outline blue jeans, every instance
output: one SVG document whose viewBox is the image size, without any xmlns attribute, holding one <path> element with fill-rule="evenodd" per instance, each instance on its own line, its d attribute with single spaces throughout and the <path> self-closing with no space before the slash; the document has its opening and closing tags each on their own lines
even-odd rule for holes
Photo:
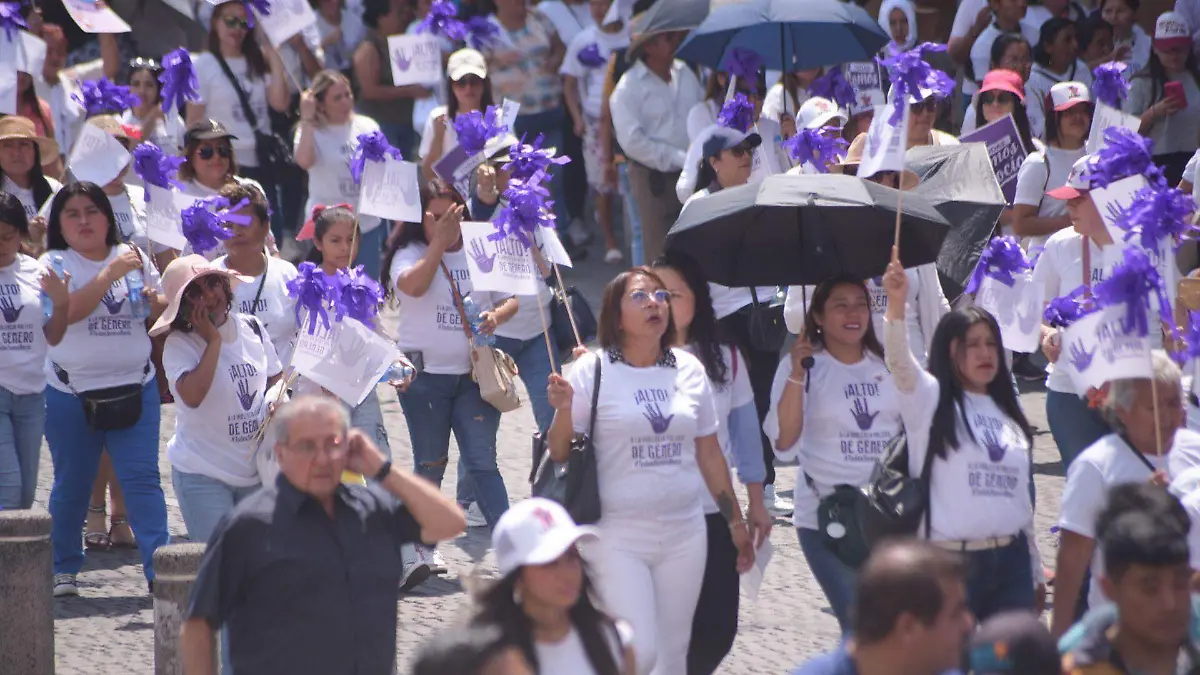
<svg viewBox="0 0 1200 675">
<path fill-rule="evenodd" d="M 548 400 L 547 391 L 548 378 L 557 365 L 555 360 L 553 364 L 547 351 L 546 337 L 539 335 L 525 341 L 497 336 L 495 346 L 505 352 L 514 359 L 519 370 L 519 376 L 528 391 L 529 400 L 538 430 L 547 430 L 553 421 L 554 411 Z M 553 334 L 548 334 L 550 345 L 556 355 L 558 349 Z"/>
<path fill-rule="evenodd" d="M 151 380 L 142 389 L 142 416 L 131 428 L 106 432 L 91 430 L 85 420 L 80 399 L 73 394 L 61 392 L 51 387 L 46 388 L 46 415 L 55 422 L 46 428 L 46 438 L 54 465 L 54 482 L 50 497 L 49 508 L 53 520 L 52 543 L 54 554 L 53 573 L 77 574 L 85 561 L 80 527 L 84 521 L 101 453 L 107 449 L 117 479 L 125 496 L 130 525 L 136 538 L 146 578 L 153 580 L 153 552 L 168 542 L 167 517 L 158 464 L 159 453 L 160 399 L 156 383 Z"/>
<path fill-rule="evenodd" d="M 23 395 L 17 395 L 0 386 L 0 510 L 11 509 L 29 509 L 33 503 L 36 486 L 40 451 L 46 419 L 45 392 Z"/>
<path fill-rule="evenodd" d="M 381 268 L 384 242 L 388 228 L 388 221 L 382 221 L 375 229 L 362 234 L 358 241 L 358 254 L 355 261 L 355 265 L 362 265 L 366 275 L 375 280 L 379 280 Z"/>
<path fill-rule="evenodd" d="M 628 174 L 628 165 L 624 162 L 618 165 L 618 171 L 619 187 L 623 203 L 623 210 L 629 226 L 627 234 L 627 239 L 630 251 L 630 265 L 636 267 L 644 264 L 644 255 L 642 243 L 642 228 L 635 201 L 632 196 L 632 191 Z"/>
<path fill-rule="evenodd" d="M 800 546 L 811 572 L 821 588 L 838 622 L 843 635 L 847 635 L 851 631 L 850 612 L 853 604 L 857 577 L 857 571 L 849 567 L 834 555 L 824 544 L 820 533 L 816 529 L 797 528 Z"/>
<path fill-rule="evenodd" d="M 565 109 L 560 107 L 539 113 L 529 114 L 519 114 L 513 126 L 513 133 L 518 139 L 525 135 L 527 143 L 531 143 L 539 133 L 545 136 L 541 147 L 555 147 L 562 155 L 564 144 L 562 128 L 566 117 Z M 554 208 L 558 228 L 565 229 L 570 222 L 570 215 L 567 209 L 564 186 L 563 169 L 556 165 L 550 168 L 551 180 L 550 188 L 551 196 L 555 203 Z"/>
<path fill-rule="evenodd" d="M 982 622 L 992 615 L 1009 610 L 1032 610 L 1035 602 L 1034 587 L 1030 548 L 1024 533 L 1019 533 L 1011 543 L 1004 547 L 966 553 L 968 563 L 967 584 L 968 604 L 977 621 Z"/>
<path fill-rule="evenodd" d="M 1084 450 L 1102 437 L 1113 431 L 1097 411 L 1089 407 L 1086 400 L 1071 393 L 1048 391 L 1046 398 L 1046 414 L 1051 433 L 1060 453 L 1064 471 L 1069 468 L 1071 462 Z"/>
<path fill-rule="evenodd" d="M 501 413 L 481 398 L 478 386 L 469 375 L 452 375 L 419 373 L 406 392 L 399 393 L 399 400 L 407 422 L 412 446 L 415 472 L 440 487 L 448 459 L 450 432 L 454 434 L 460 452 L 459 463 L 465 465 L 478 503 L 489 526 L 493 526 L 508 507 L 508 495 L 496 461 L 496 440 Z M 459 490 L 465 489 L 460 481 Z"/>
<path fill-rule="evenodd" d="M 391 455 L 390 445 L 381 410 L 381 405 L 376 391 L 374 387 L 360 405 L 351 410 L 351 427 L 363 431 L 366 436 L 372 440 L 383 454 L 390 459 Z"/>
<path fill-rule="evenodd" d="M 400 150 L 405 159 L 413 158 L 416 147 L 417 135 L 410 123 L 388 123 L 380 122 L 379 126 L 390 144 Z"/>
<path fill-rule="evenodd" d="M 238 503 L 257 490 L 260 486 L 237 487 L 226 484 L 215 478 L 196 473 L 186 473 L 172 468 L 172 482 L 188 534 L 188 538 L 194 542 L 208 542 L 220 519 Z"/>
</svg>

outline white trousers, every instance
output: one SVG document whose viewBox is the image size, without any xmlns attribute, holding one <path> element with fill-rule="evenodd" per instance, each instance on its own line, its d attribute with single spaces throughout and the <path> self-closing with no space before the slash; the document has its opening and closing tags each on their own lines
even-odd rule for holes
<svg viewBox="0 0 1200 675">
<path fill-rule="evenodd" d="M 694 519 L 665 523 L 648 518 L 644 521 L 610 521 L 602 518 L 599 524 L 600 537 L 593 547 L 598 589 L 606 611 L 614 617 L 629 622 L 633 629 L 633 641 L 639 675 L 685 675 L 691 629 L 704 575 L 707 552 L 707 532 L 702 512 L 697 508 Z"/>
</svg>

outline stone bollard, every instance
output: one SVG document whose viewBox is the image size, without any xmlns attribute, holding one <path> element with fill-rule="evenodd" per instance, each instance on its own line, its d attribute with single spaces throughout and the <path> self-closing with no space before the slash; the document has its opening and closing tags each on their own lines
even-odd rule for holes
<svg viewBox="0 0 1200 675">
<path fill-rule="evenodd" d="M 206 547 L 204 543 L 183 543 L 167 545 L 156 550 L 154 554 L 155 579 L 154 584 L 155 675 L 183 675 L 184 671 L 179 646 L 179 635 L 190 596 Z"/>
<path fill-rule="evenodd" d="M 50 538 L 52 522 L 51 516 L 43 509 L 28 510 L 0 510 L 0 622 L 0 673 L 19 673 L 31 675 L 50 675 L 55 673 L 53 575 L 52 566 L 53 558 Z"/>
</svg>

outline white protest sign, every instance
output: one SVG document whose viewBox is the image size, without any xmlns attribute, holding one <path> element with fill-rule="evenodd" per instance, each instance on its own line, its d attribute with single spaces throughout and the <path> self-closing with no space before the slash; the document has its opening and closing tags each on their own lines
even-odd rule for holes
<svg viewBox="0 0 1200 675">
<path fill-rule="evenodd" d="M 463 241 L 463 250 L 466 256 L 473 289 L 481 291 L 492 291 L 522 295 L 537 295 L 539 278 L 530 250 L 511 236 L 493 242 L 489 237 L 498 231 L 492 223 L 482 222 L 463 222 L 461 226 Z"/>
<path fill-rule="evenodd" d="M 46 43 L 39 38 L 25 31 L 20 31 L 20 46 L 17 52 L 17 58 L 14 69 L 40 78 L 43 73 L 47 49 Z"/>
<path fill-rule="evenodd" d="M 1000 327 L 1003 348 L 1016 352 L 1033 353 L 1039 349 L 1040 343 L 1044 297 L 1044 286 L 1040 283 L 1031 282 L 1029 274 L 1018 275 L 1012 288 L 985 274 L 974 303 L 994 315 Z"/>
<path fill-rule="evenodd" d="M 1122 111 L 1102 103 L 1096 102 L 1090 133 L 1086 145 L 1087 153 L 1096 154 L 1106 146 L 1103 136 L 1105 131 L 1111 127 L 1123 127 L 1134 132 L 1139 130 L 1141 122 L 1139 117 L 1127 114 Z"/>
<path fill-rule="evenodd" d="M 1061 353 L 1054 367 L 1065 368 L 1070 375 L 1078 393 L 1083 396 L 1089 389 L 1102 387 L 1106 382 L 1117 379 L 1149 377 L 1151 372 L 1150 353 L 1150 340 L 1146 337 L 1131 335 L 1123 328 L 1122 323 L 1126 310 L 1124 306 L 1113 306 L 1087 316 L 1077 321 L 1060 334 Z"/>
<path fill-rule="evenodd" d="M 154 185 L 144 185 L 150 200 L 146 205 L 146 227 L 148 239 L 177 250 L 183 250 L 188 245 L 182 231 L 181 214 L 182 210 L 174 192 Z"/>
<path fill-rule="evenodd" d="M 17 71 L 4 64 L 2 55 L 0 55 L 0 115 L 14 115 L 18 113 Z"/>
<path fill-rule="evenodd" d="M 400 357 L 400 353 L 391 342 L 378 335 L 359 321 L 348 317 L 339 322 L 334 320 L 330 311 L 330 329 L 326 329 L 319 318 L 312 334 L 308 331 L 307 321 L 299 330 L 291 363 L 296 371 L 337 396 L 352 407 L 360 405 L 394 361 Z"/>
<path fill-rule="evenodd" d="M 895 127 L 887 122 L 893 112 L 892 105 L 875 106 L 875 113 L 868 131 L 862 159 L 857 175 L 862 178 L 868 178 L 884 171 L 902 172 L 904 168 L 905 154 L 907 146 L 907 131 L 909 120 L 909 107 L 905 105 L 901 121 Z"/>
<path fill-rule="evenodd" d="M 1136 193 L 1148 184 L 1142 175 L 1134 175 L 1120 180 L 1103 187 L 1097 187 L 1090 191 L 1092 199 L 1105 224 L 1107 231 L 1114 241 L 1123 242 L 1127 233 L 1117 225 L 1122 211 L 1130 206 Z M 1111 248 L 1120 249 L 1120 246 Z"/>
<path fill-rule="evenodd" d="M 422 222 L 423 216 L 420 203 L 418 169 L 416 164 L 395 159 L 389 156 L 381 162 L 365 161 L 358 206 L 358 213 L 401 222 Z"/>
<path fill-rule="evenodd" d="M 304 0 L 270 0 L 270 14 L 264 15 L 254 9 L 255 20 L 260 25 L 273 46 L 278 47 L 316 22 L 316 16 L 308 2 Z"/>
<path fill-rule="evenodd" d="M 765 571 L 774 554 L 774 548 L 768 536 L 755 553 L 755 562 L 749 570 L 740 576 L 740 589 L 753 604 L 757 602 L 765 575 Z"/>
<path fill-rule="evenodd" d="M 72 19 L 84 32 L 94 34 L 114 34 L 131 32 L 131 26 L 126 22 L 102 1 L 89 2 L 82 0 L 62 0 L 62 4 Z"/>
<path fill-rule="evenodd" d="M 756 125 L 756 130 L 762 139 L 762 145 L 754 150 L 754 158 L 750 182 L 755 182 L 767 176 L 777 174 L 782 172 L 779 153 L 776 149 L 780 147 L 782 140 L 781 128 L 779 122 L 765 117 L 759 119 Z"/>
<path fill-rule="evenodd" d="M 390 59 L 393 82 L 394 86 L 415 85 L 439 85 L 444 78 L 441 45 L 438 37 L 429 33 L 413 35 L 394 35 L 388 37 L 388 51 Z"/>
<path fill-rule="evenodd" d="M 539 228 L 535 235 L 540 251 L 545 259 L 550 263 L 561 265 L 568 267 L 572 267 L 572 262 L 555 229 L 547 228 Z"/>
<path fill-rule="evenodd" d="M 77 180 L 90 182 L 103 186 L 115 180 L 131 161 L 131 156 L 127 150 L 109 134 L 90 124 L 84 124 L 81 128 L 68 160 L 68 166 L 72 174 Z"/>
<path fill-rule="evenodd" d="M 867 61 L 865 62 L 848 62 L 843 65 L 843 73 L 846 80 L 852 87 L 855 93 L 855 105 L 862 108 L 883 105 L 887 102 L 882 87 L 882 80 L 879 66 L 875 62 Z"/>
</svg>

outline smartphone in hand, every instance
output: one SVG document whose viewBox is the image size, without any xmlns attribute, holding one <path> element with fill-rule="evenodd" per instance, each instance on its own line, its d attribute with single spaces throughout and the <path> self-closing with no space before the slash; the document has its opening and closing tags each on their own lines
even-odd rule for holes
<svg viewBox="0 0 1200 675">
<path fill-rule="evenodd" d="M 1170 81 L 1165 83 L 1163 88 L 1164 92 L 1164 97 L 1169 98 L 1175 101 L 1176 105 L 1180 108 L 1186 107 L 1187 103 L 1186 95 L 1182 83 L 1177 81 Z"/>
</svg>

